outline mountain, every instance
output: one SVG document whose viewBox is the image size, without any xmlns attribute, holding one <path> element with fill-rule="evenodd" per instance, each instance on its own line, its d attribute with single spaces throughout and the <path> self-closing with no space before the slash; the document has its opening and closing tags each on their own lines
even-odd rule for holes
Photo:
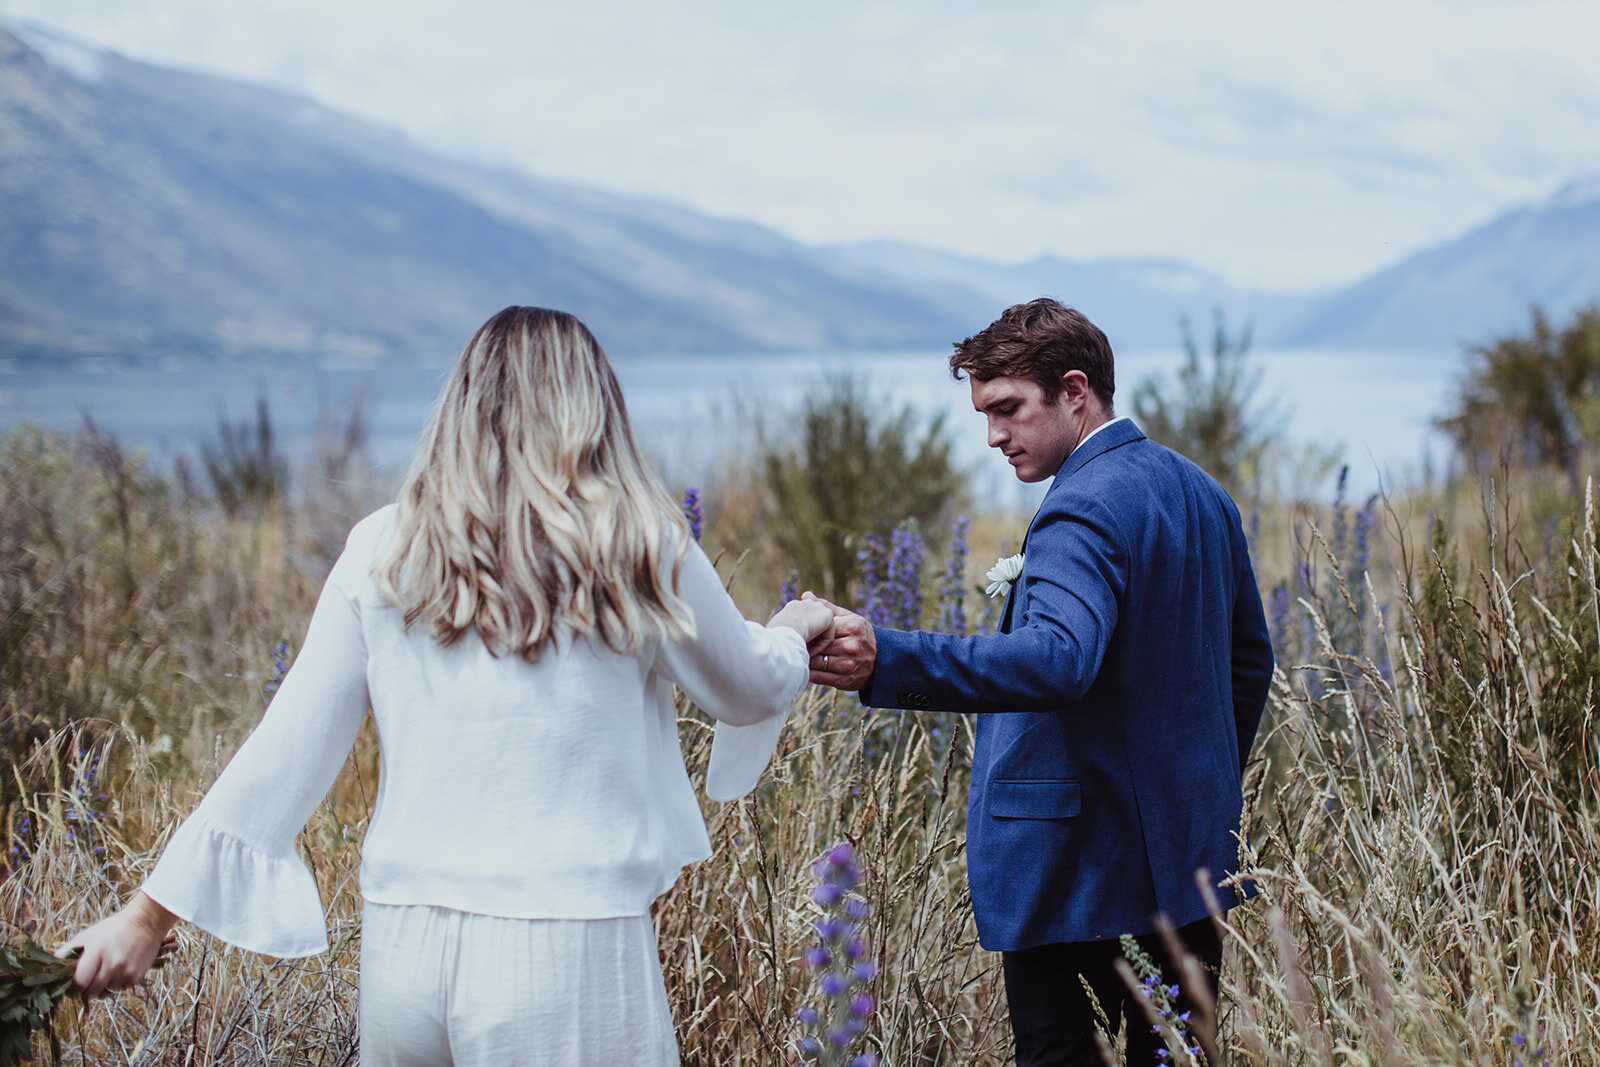
<svg viewBox="0 0 1600 1067">
<path fill-rule="evenodd" d="M 352 351 L 454 351 L 489 313 L 511 302 L 568 308 L 585 319 L 608 346 L 625 351 L 875 348 L 943 343 L 966 326 L 917 293 L 836 275 L 808 248 L 752 224 L 707 219 L 691 212 L 440 158 L 387 132 L 335 115 L 307 101 L 219 79 L 150 67 L 30 30 L 0 32 L 0 354 Z"/>
<path fill-rule="evenodd" d="M 1446 345 L 1478 343 L 1528 328 L 1530 305 L 1538 303 L 1559 323 L 1580 307 L 1600 301 L 1600 178 L 1568 185 L 1544 203 L 1509 212 L 1457 239 L 1411 257 L 1328 298 L 1282 338 L 1288 344 L 1345 345 Z"/>
<path fill-rule="evenodd" d="M 1258 335 L 1274 335 L 1305 314 L 1315 300 L 1311 297 L 1250 293 L 1235 289 L 1218 277 L 1184 263 L 1162 260 L 1068 261 L 1051 255 L 1016 265 L 1001 265 L 890 241 L 824 248 L 836 271 L 864 281 L 887 278 L 930 297 L 968 321 L 986 325 L 999 310 L 1017 301 L 1047 294 L 1081 310 L 1106 332 L 1115 349 L 1145 347 L 1172 348 L 1181 337 L 1180 320 L 1190 318 L 1201 334 L 1208 330 L 1213 309 L 1224 308 L 1233 327 L 1253 323 Z"/>
<path fill-rule="evenodd" d="M 1052 258 L 1009 267 L 894 243 L 810 248 L 753 223 L 712 219 L 683 209 L 437 156 L 392 133 L 340 116 L 303 99 L 207 76 L 162 69 L 88 48 L 36 28 L 0 27 L 0 357 L 92 354 L 454 351 L 487 314 L 508 303 L 537 303 L 573 310 L 613 349 L 632 352 L 832 350 L 941 347 L 980 328 L 1011 303 L 1050 293 L 1083 309 L 1120 344 L 1174 344 L 1179 315 L 1284 303 L 1248 297 L 1181 263 L 1072 263 Z"/>
<path fill-rule="evenodd" d="M 485 317 L 507 303 L 563 307 L 585 318 L 608 347 L 621 352 L 873 350 L 944 346 L 981 328 L 1010 303 L 1050 294 L 1083 310 L 1106 330 L 1115 347 L 1173 347 L 1184 315 L 1203 330 L 1219 306 L 1235 327 L 1254 321 L 1261 342 L 1278 345 L 1450 345 L 1524 327 L 1532 301 L 1559 317 L 1600 296 L 1600 181 L 1572 185 L 1548 202 L 1506 216 L 1323 299 L 1242 292 L 1187 264 L 1157 260 L 1072 261 L 1051 256 L 1009 266 L 889 241 L 812 248 L 753 223 L 709 218 L 685 209 L 438 156 L 396 134 L 335 114 L 307 100 L 214 77 L 163 69 L 94 50 L 38 29 L 0 24 L 0 358 L 179 353 L 232 356 L 311 352 L 451 354 Z"/>
</svg>

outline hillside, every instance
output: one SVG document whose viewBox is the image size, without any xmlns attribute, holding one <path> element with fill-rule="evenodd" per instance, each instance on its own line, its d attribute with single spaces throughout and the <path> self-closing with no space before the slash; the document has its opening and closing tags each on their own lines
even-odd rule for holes
<svg viewBox="0 0 1600 1067">
<path fill-rule="evenodd" d="M 1530 305 L 1541 304 L 1558 322 L 1582 306 L 1600 301 L 1600 179 L 1570 184 L 1544 203 L 1506 213 L 1458 239 L 1413 256 L 1330 297 L 1283 339 L 1291 344 L 1436 345 L 1474 343 L 1527 328 Z"/>
<path fill-rule="evenodd" d="M 565 307 L 585 318 L 611 347 L 634 351 L 864 348 L 941 343 L 964 327 L 929 302 L 890 286 L 836 276 L 806 248 L 761 228 L 438 158 L 393 135 L 333 114 L 306 101 L 205 76 L 167 71 L 29 33 L 0 34 L 0 350 L 13 356 L 87 352 L 118 355 L 177 350 L 228 353 L 337 350 L 389 352 L 456 348 L 488 313 L 511 302 Z"/>
<path fill-rule="evenodd" d="M 91 50 L 40 30 L 0 25 L 0 358 L 54 358 L 76 354 L 142 357 L 172 353 L 229 356 L 335 352 L 448 354 L 493 310 L 514 302 L 562 307 L 582 316 L 612 350 L 631 353 L 834 351 L 940 348 L 975 331 L 1011 303 L 1049 294 L 1085 310 L 1120 348 L 1171 348 L 1184 315 L 1205 330 L 1215 307 L 1269 345 L 1446 347 L 1522 328 L 1535 301 L 1559 318 L 1600 297 L 1600 181 L 1574 184 L 1544 204 L 1517 210 L 1331 295 L 1295 297 L 1246 292 L 1188 264 L 1154 259 L 1081 261 L 1052 256 L 1004 265 L 888 240 L 812 248 L 754 223 L 713 219 L 682 208 L 442 157 L 391 132 L 338 115 L 307 100 L 210 76 L 168 70 Z"/>
</svg>

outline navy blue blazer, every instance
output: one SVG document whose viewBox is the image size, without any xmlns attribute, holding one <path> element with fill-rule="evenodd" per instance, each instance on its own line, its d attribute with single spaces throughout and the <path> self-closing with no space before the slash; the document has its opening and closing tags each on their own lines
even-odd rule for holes
<svg viewBox="0 0 1600 1067">
<path fill-rule="evenodd" d="M 1208 912 L 1194 873 L 1203 868 L 1216 880 L 1237 868 L 1242 771 L 1266 702 L 1273 664 L 1268 630 L 1237 507 L 1217 482 L 1194 464 L 1120 419 L 1070 453 L 1026 533 L 1024 568 L 1008 599 L 998 634 L 963 636 L 878 629 L 876 671 L 861 699 L 872 706 L 978 713 L 967 826 L 969 881 L 980 941 L 992 951 L 1150 932 L 1157 911 L 1181 926 Z M 1238 901 L 1219 890 L 1225 908 Z"/>
</svg>

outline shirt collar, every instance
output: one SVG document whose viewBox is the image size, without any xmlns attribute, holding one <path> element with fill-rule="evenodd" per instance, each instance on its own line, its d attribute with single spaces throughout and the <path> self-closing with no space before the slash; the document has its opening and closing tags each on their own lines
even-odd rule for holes
<svg viewBox="0 0 1600 1067">
<path fill-rule="evenodd" d="M 1104 430 L 1120 422 L 1129 421 L 1127 416 L 1123 416 L 1113 418 L 1101 424 L 1092 430 L 1081 440 L 1073 451 L 1076 451 L 1081 448 L 1094 436 Z"/>
</svg>

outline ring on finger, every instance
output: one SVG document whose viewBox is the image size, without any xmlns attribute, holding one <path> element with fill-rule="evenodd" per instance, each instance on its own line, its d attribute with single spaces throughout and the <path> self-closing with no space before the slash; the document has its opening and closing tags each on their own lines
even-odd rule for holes
<svg viewBox="0 0 1600 1067">
<path fill-rule="evenodd" d="M 828 670 L 829 660 L 829 654 L 822 654 L 822 667 L 824 671 Z"/>
</svg>

